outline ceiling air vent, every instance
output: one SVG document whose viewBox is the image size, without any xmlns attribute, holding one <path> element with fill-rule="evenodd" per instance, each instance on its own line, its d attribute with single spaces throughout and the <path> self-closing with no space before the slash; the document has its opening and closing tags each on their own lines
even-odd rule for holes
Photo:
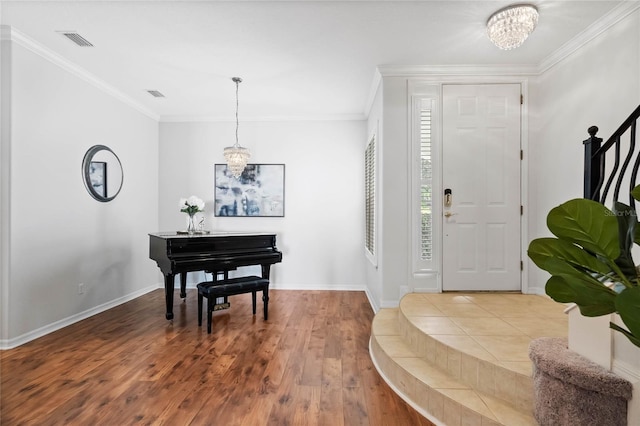
<svg viewBox="0 0 640 426">
<path fill-rule="evenodd" d="M 159 98 L 163 98 L 166 96 L 160 92 L 156 90 L 147 90 L 148 93 L 154 97 Z"/>
<path fill-rule="evenodd" d="M 77 45 L 83 47 L 93 47 L 93 44 L 91 43 L 83 37 L 76 32 L 72 31 L 57 31 L 61 34 L 66 37 Z"/>
</svg>

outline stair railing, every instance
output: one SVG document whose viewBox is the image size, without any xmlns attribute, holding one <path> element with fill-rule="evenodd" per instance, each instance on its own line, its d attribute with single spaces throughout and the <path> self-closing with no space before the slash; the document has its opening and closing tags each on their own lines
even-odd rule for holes
<svg viewBox="0 0 640 426">
<path fill-rule="evenodd" d="M 628 194 L 637 184 L 637 177 L 640 166 L 640 151 L 636 151 L 636 144 L 637 122 L 640 117 L 640 105 L 635 110 L 612 135 L 603 145 L 603 139 L 596 136 L 599 129 L 595 126 L 589 127 L 588 132 L 591 137 L 583 142 L 585 148 L 584 165 L 584 197 L 605 204 L 608 200 L 612 206 L 614 201 L 618 201 L 621 187 L 625 184 L 629 187 Z M 635 209 L 635 201 L 629 193 L 629 205 Z M 607 157 L 607 152 L 613 147 L 613 159 Z M 612 198 L 608 199 L 611 188 L 615 183 Z M 626 175 L 632 160 L 633 162 L 630 175 Z M 623 160 L 621 152 L 625 152 Z M 628 139 L 622 137 L 627 135 Z"/>
</svg>

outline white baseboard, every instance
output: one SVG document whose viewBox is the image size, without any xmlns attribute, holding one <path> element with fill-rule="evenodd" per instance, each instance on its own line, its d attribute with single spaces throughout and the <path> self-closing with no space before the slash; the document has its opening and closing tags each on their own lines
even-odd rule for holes
<svg viewBox="0 0 640 426">
<path fill-rule="evenodd" d="M 157 289 L 157 284 L 136 291 L 124 296 L 63 319 L 11 339 L 0 340 L 0 350 L 4 350 L 11 349 L 63 328 L 127 302 L 143 295 Z"/>
<path fill-rule="evenodd" d="M 380 310 L 380 306 L 375 301 L 368 287 L 360 285 L 322 285 L 312 286 L 289 284 L 272 284 L 270 286 L 270 290 L 297 290 L 301 291 L 308 290 L 333 291 L 364 291 L 367 298 L 375 315 Z M 195 289 L 197 284 L 193 283 L 187 283 L 186 288 L 189 289 Z M 160 283 L 157 288 L 164 288 L 164 284 Z M 397 307 L 399 303 L 395 302 L 395 305 L 389 307 Z M 393 305 L 394 302 L 387 302 L 388 304 Z"/>
<path fill-rule="evenodd" d="M 11 349 L 80 321 L 107 310 L 127 302 L 143 295 L 157 289 L 164 289 L 164 283 L 160 282 L 127 295 L 63 319 L 11 339 L 0 340 L 0 350 L 4 350 Z M 342 284 L 336 285 L 317 285 L 313 286 L 290 284 L 272 284 L 269 289 L 282 290 L 306 290 L 341 291 L 364 291 L 374 312 L 379 310 L 365 286 L 359 285 L 346 285 Z M 186 289 L 195 289 L 197 284 L 195 283 L 187 283 Z M 179 284 L 176 284 L 174 288 L 179 289 Z"/>
<path fill-rule="evenodd" d="M 625 362 L 613 359 L 611 371 L 634 383 L 640 383 L 640 369 L 629 364 Z"/>
<path fill-rule="evenodd" d="M 338 284 L 334 285 L 328 284 L 320 284 L 314 285 L 298 284 L 276 283 L 271 282 L 269 286 L 270 290 L 304 290 L 337 291 L 366 291 L 366 287 L 361 285 Z M 195 289 L 198 283 L 187 283 L 186 288 L 189 289 Z M 164 284 L 160 283 L 157 288 L 164 288 Z M 176 283 L 175 289 L 179 289 L 179 284 Z"/>
<path fill-rule="evenodd" d="M 368 287 L 365 287 L 364 291 L 371 306 L 374 313 L 374 316 L 380 309 L 380 308 L 373 297 Z"/>
<path fill-rule="evenodd" d="M 298 284 L 276 283 L 271 282 L 269 289 L 279 290 L 313 290 L 336 291 L 366 291 L 366 287 L 361 285 L 339 284 L 334 285 L 328 284 L 320 284 L 312 285 Z"/>
<path fill-rule="evenodd" d="M 523 294 L 527 294 L 538 295 L 544 296 L 547 296 L 544 288 L 536 287 L 529 287 L 526 293 Z"/>
</svg>

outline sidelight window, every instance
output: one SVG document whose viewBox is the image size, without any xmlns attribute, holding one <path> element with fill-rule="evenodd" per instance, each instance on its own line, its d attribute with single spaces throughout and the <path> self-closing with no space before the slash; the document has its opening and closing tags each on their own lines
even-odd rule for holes
<svg viewBox="0 0 640 426">
<path fill-rule="evenodd" d="M 429 108 L 422 107 L 420 110 L 420 130 L 419 134 L 420 156 L 420 168 L 419 172 L 420 198 L 419 208 L 420 224 L 420 259 L 429 261 L 432 260 L 433 239 L 433 202 L 432 191 L 433 187 L 432 162 L 432 134 L 431 109 L 429 104 Z"/>
<path fill-rule="evenodd" d="M 430 274 L 437 270 L 439 261 L 438 244 L 439 233 L 437 220 L 440 214 L 439 203 L 439 193 L 436 189 L 439 183 L 438 172 L 437 140 L 438 136 L 437 121 L 436 98 L 428 95 L 417 94 L 412 98 L 411 127 L 411 154 L 412 170 L 410 207 L 411 211 L 411 244 L 412 270 L 414 274 Z"/>
<path fill-rule="evenodd" d="M 376 169 L 375 165 L 376 161 L 375 150 L 375 137 L 370 140 L 365 151 L 365 235 L 365 246 L 371 255 L 375 255 L 375 218 L 376 214 L 375 209 L 375 183 Z"/>
</svg>

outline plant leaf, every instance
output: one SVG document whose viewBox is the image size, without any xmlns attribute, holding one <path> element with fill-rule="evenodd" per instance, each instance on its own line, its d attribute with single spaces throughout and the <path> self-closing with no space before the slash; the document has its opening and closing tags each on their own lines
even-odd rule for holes
<svg viewBox="0 0 640 426">
<path fill-rule="evenodd" d="M 640 201 L 640 184 L 632 189 L 631 194 L 634 199 Z"/>
<path fill-rule="evenodd" d="M 579 280 L 583 286 L 588 286 L 597 291 L 604 291 L 613 294 L 617 294 L 611 289 L 603 284 L 606 282 L 615 282 L 617 279 L 617 275 L 613 274 L 605 276 L 595 273 L 595 274 L 583 269 L 575 267 L 562 259 L 551 257 L 544 263 L 548 271 L 553 271 L 552 275 L 557 276 L 561 276 L 568 280 L 571 277 Z"/>
<path fill-rule="evenodd" d="M 610 267 L 593 255 L 581 248 L 567 241 L 554 238 L 540 238 L 532 241 L 529 246 L 528 251 L 528 255 L 535 264 L 540 268 L 554 274 L 556 271 L 549 269 L 555 264 L 547 262 L 550 258 L 554 258 L 563 260 L 571 265 L 603 276 L 607 275 L 611 275 L 612 271 Z"/>
<path fill-rule="evenodd" d="M 612 313 L 616 311 L 615 302 L 617 294 L 602 284 L 594 284 L 590 281 L 582 280 L 578 277 L 572 276 L 552 276 L 547 282 L 545 288 L 546 293 L 554 300 L 558 302 L 565 303 L 573 302 L 578 305 L 582 314 L 590 317 L 603 315 Z"/>
<path fill-rule="evenodd" d="M 599 254 L 613 261 L 619 257 L 620 251 L 618 240 L 618 224 L 614 213 L 603 205 L 595 201 L 586 199 L 572 199 L 552 209 L 547 216 L 547 225 L 550 231 L 559 238 L 575 243 L 591 252 Z"/>
<path fill-rule="evenodd" d="M 640 287 L 625 288 L 616 298 L 615 306 L 622 320 L 627 327 L 629 331 L 635 338 L 640 339 Z"/>
<path fill-rule="evenodd" d="M 634 187 L 631 192 L 632 197 L 637 201 L 640 201 L 640 185 L 639 185 L 635 187 Z M 634 235 L 634 242 L 639 245 L 640 245 L 640 227 L 636 225 Z"/>
<path fill-rule="evenodd" d="M 637 282 L 637 274 L 631 251 L 635 238 L 635 230 L 637 222 L 636 213 L 631 207 L 622 203 L 614 202 L 614 211 L 618 224 L 618 233 L 620 248 L 620 256 L 614 260 L 626 278 L 633 283 Z"/>
<path fill-rule="evenodd" d="M 637 185 L 631 192 L 632 197 L 637 201 L 640 201 L 640 185 Z M 640 245 L 640 226 L 636 226 L 638 225 L 636 224 L 634 235 L 634 242 L 639 245 Z"/>
<path fill-rule="evenodd" d="M 578 305 L 580 311 L 583 316 L 588 317 L 596 317 L 613 313 L 616 310 L 612 311 L 611 310 L 610 306 L 605 304 L 594 304 L 590 305 Z"/>
</svg>

